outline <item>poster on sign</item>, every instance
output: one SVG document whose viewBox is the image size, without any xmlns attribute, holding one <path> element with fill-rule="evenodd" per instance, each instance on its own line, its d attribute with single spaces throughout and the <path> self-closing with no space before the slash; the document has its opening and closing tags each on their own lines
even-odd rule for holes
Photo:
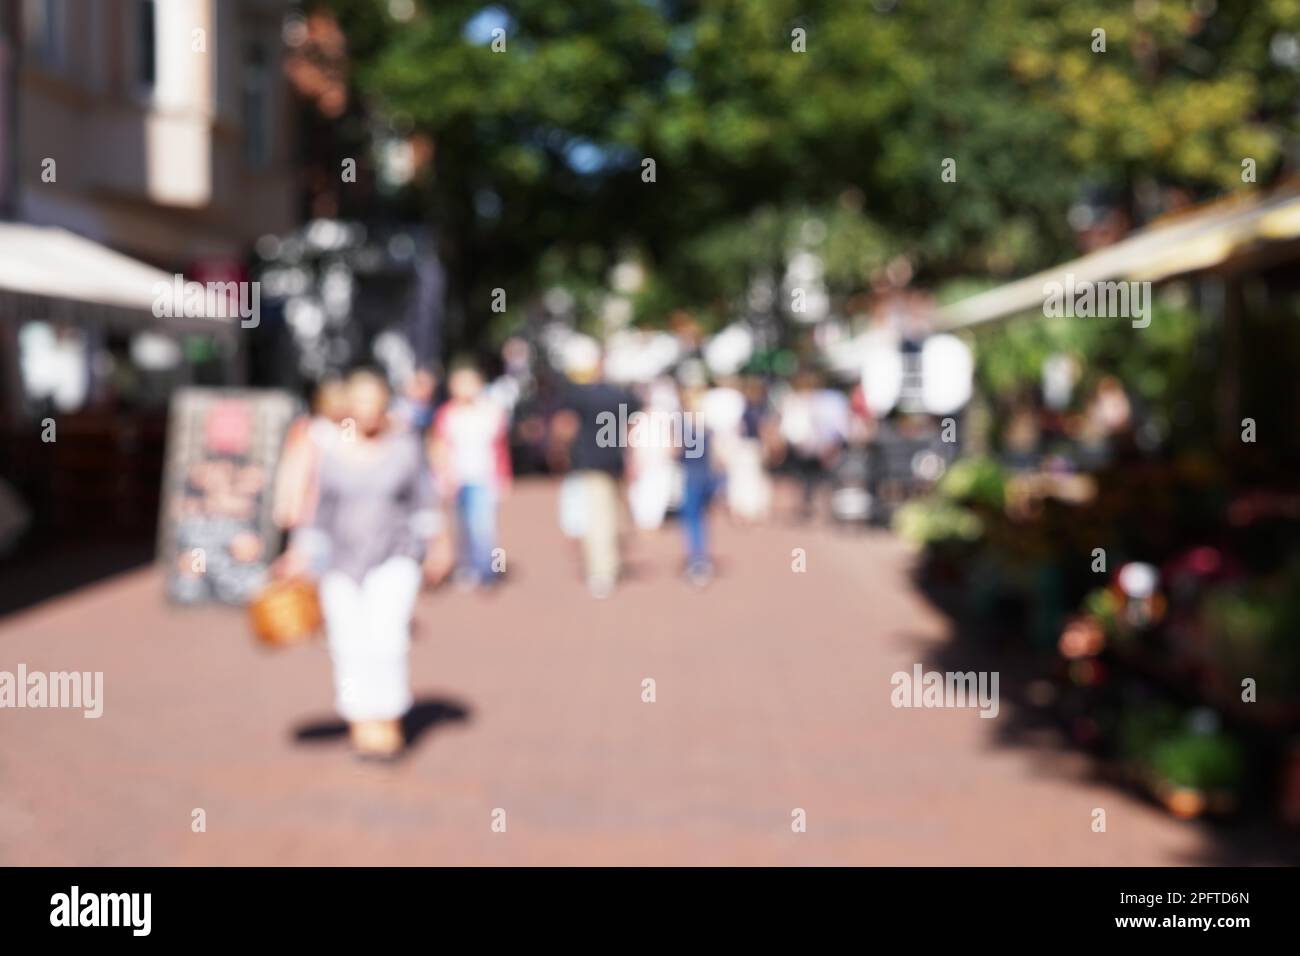
<svg viewBox="0 0 1300 956">
<path fill-rule="evenodd" d="M 165 575 L 167 596 L 176 603 L 195 604 L 213 601 L 230 604 L 244 604 L 262 587 L 279 542 L 279 532 L 271 518 L 271 495 L 275 471 L 287 428 L 301 410 L 298 400 L 285 391 L 212 388 L 187 388 L 177 391 L 171 404 L 161 505 L 158 553 Z"/>
</svg>

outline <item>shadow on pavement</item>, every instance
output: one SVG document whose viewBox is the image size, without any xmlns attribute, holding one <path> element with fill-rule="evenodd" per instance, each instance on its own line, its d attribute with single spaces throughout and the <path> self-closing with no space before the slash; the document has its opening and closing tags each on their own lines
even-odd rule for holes
<svg viewBox="0 0 1300 956">
<path fill-rule="evenodd" d="M 449 698 L 437 697 L 419 697 L 403 719 L 403 731 L 409 746 L 414 747 L 419 739 L 427 732 L 442 724 L 466 721 L 470 719 L 471 710 L 461 702 Z M 343 721 L 332 717 L 327 719 L 309 721 L 298 725 L 293 731 L 294 743 L 314 743 L 344 738 L 348 735 L 348 725 Z"/>
<path fill-rule="evenodd" d="M 1026 647 L 1024 635 L 1029 624 L 1018 608 L 999 608 L 995 613 L 981 617 L 964 605 L 956 589 L 929 580 L 915 568 L 912 581 L 927 601 L 951 621 L 953 640 L 919 653 L 925 669 L 943 672 L 999 671 L 1001 710 L 998 720 L 990 721 L 997 746 L 1018 748 L 1032 754 L 1040 773 L 1108 786 L 1155 806 L 1156 800 L 1127 783 L 1119 769 L 1113 753 L 1085 748 L 1071 741 L 1059 714 L 1034 693 L 1052 673 L 1044 658 Z M 1203 843 L 1196 857 L 1179 861 L 1198 866 L 1295 865 L 1300 862 L 1300 834 L 1288 832 L 1269 818 L 1269 808 L 1257 791 L 1239 819 L 1206 818 L 1186 825 L 1196 827 Z"/>
<path fill-rule="evenodd" d="M 5 584 L 0 590 L 0 618 L 32 607 L 42 602 L 74 591 L 122 573 L 150 564 L 154 559 L 155 545 L 152 537 L 121 540 L 95 540 L 80 542 L 55 542 L 0 560 L 0 580 Z"/>
</svg>

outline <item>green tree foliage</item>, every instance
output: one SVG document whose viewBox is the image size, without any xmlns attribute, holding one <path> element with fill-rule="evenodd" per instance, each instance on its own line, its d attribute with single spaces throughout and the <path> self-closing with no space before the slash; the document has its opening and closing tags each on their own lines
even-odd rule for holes
<svg viewBox="0 0 1300 956">
<path fill-rule="evenodd" d="M 1300 70 L 1300 0 L 1076 0 L 1067 4 L 1042 0 L 598 0 L 506 0 L 490 6 L 470 0 L 418 0 L 414 18 L 397 23 L 381 0 L 320 0 L 336 11 L 349 38 L 359 87 L 382 112 L 431 135 L 437 146 L 432 179 L 418 188 L 423 209 L 440 226 L 457 289 L 471 316 L 486 318 L 489 289 L 506 286 L 517 304 L 551 280 L 599 286 L 614 255 L 633 246 L 651 267 L 658 292 L 640 299 L 643 306 L 695 305 L 720 316 L 752 275 L 770 270 L 795 221 L 814 210 L 829 224 L 824 254 L 834 261 L 832 285 L 865 284 L 882 259 L 906 253 L 924 278 L 1016 274 L 1074 253 L 1066 212 L 1089 189 L 1102 188 L 1141 218 L 1152 185 L 1178 185 L 1194 198 L 1241 187 L 1241 159 L 1256 159 L 1261 184 L 1279 172 L 1292 133 Z M 956 160 L 956 182 L 940 178 L 944 159 Z M 505 52 L 493 50 L 491 28 L 504 30 Z M 645 158 L 655 160 L 655 183 L 641 178 Z M 1094 51 L 1096 29 L 1105 29 L 1106 52 Z M 796 29 L 802 31 L 807 52 L 795 52 Z"/>
<path fill-rule="evenodd" d="M 1177 287 L 1152 303 L 1151 325 L 1138 331 L 1125 320 L 1034 317 L 1030 320 L 1001 323 L 980 333 L 976 376 L 983 392 L 1012 402 L 1040 388 L 1044 360 L 1056 354 L 1074 357 L 1082 374 L 1075 391 L 1077 408 L 1104 377 L 1115 376 L 1158 424 L 1184 446 L 1199 445 L 1213 439 L 1212 391 L 1200 384 L 1214 379 L 1215 356 L 1198 344 L 1208 340 L 1207 321 L 1188 307 L 1183 289 Z"/>
</svg>

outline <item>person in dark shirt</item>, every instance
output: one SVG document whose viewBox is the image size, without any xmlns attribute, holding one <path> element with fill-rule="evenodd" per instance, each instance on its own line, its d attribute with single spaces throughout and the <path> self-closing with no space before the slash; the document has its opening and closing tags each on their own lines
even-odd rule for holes
<svg viewBox="0 0 1300 956">
<path fill-rule="evenodd" d="M 568 468 L 581 488 L 582 534 L 581 540 L 584 570 L 588 587 L 594 597 L 603 598 L 612 593 L 620 572 L 619 535 L 620 496 L 619 483 L 627 471 L 626 448 L 626 424 L 629 415 L 637 409 L 637 400 L 630 391 L 599 381 L 600 369 L 599 358 L 584 366 L 570 369 L 571 384 L 562 393 L 558 411 L 552 421 L 552 449 L 557 463 Z"/>
</svg>

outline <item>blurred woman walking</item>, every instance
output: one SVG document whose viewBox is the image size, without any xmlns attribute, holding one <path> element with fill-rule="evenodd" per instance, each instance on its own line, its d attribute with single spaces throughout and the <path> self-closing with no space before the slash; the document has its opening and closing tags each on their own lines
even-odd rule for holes
<svg viewBox="0 0 1300 956">
<path fill-rule="evenodd" d="M 300 416 L 291 424 L 285 439 L 275 480 L 272 511 L 273 520 L 282 530 L 291 531 L 309 521 L 316 505 L 318 469 L 323 452 L 339 439 L 341 422 L 346 415 L 346 389 L 342 381 L 331 379 L 318 385 L 313 396 L 311 413 Z"/>
<path fill-rule="evenodd" d="M 295 531 L 278 573 L 292 575 L 310 569 L 319 574 L 319 591 L 333 666 L 336 708 L 349 724 L 354 747 L 362 757 L 395 757 L 405 745 L 399 721 L 413 703 L 407 670 L 411 619 L 421 580 L 420 562 L 433 522 L 431 483 L 419 437 L 388 416 L 390 393 L 386 380 L 377 373 L 361 370 L 347 377 L 346 400 L 355 434 L 328 447 L 320 461 L 316 510 L 309 523 Z"/>
</svg>

